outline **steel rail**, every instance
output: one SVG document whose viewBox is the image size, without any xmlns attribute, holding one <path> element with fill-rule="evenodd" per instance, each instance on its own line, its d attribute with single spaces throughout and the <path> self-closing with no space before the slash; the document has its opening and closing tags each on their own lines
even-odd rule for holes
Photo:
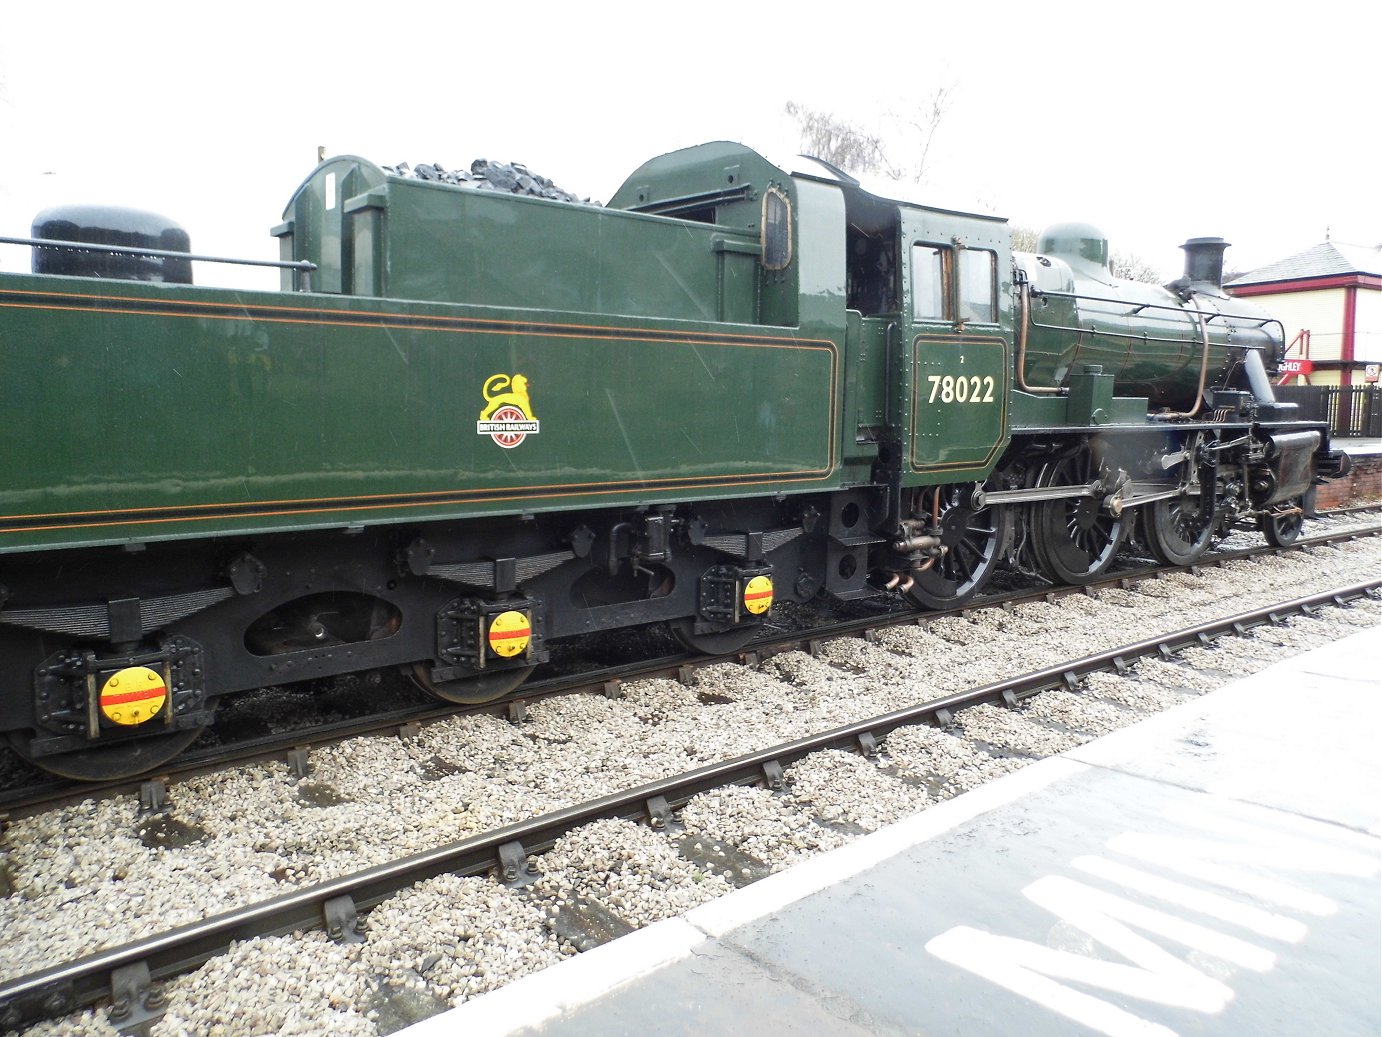
<svg viewBox="0 0 1382 1037">
<path fill-rule="evenodd" d="M 1079 676 L 1113 667 L 1121 671 L 1135 659 L 1209 641 L 1212 636 L 1281 620 L 1295 612 L 1311 614 L 1319 604 L 1342 604 L 1382 588 L 1382 579 L 1372 579 L 1181 629 L 805 737 L 600 798 L 286 894 L 0 984 L 0 1027 L 13 1028 L 115 997 L 130 1031 L 138 1029 L 159 1012 L 164 996 L 154 982 L 191 970 L 237 941 L 324 926 L 335 939 L 360 940 L 365 926 L 359 913 L 407 887 L 443 873 L 477 874 L 495 870 L 507 881 L 518 880 L 528 854 L 547 849 L 569 831 L 603 818 L 641 819 L 661 828 L 675 808 L 703 791 L 735 784 L 758 784 L 781 788 L 783 769 L 810 754 L 827 749 L 851 749 L 875 756 L 879 738 L 902 726 L 923 723 L 947 727 L 957 709 L 998 701 L 1010 705 L 1054 686 L 1072 685 Z M 139 999 L 141 1011 L 131 1014 L 129 998 Z"/>
</svg>

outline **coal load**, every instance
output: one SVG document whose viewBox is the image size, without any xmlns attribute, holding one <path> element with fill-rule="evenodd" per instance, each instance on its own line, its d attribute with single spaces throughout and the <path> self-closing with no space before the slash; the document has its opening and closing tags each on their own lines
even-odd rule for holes
<svg viewBox="0 0 1382 1037">
<path fill-rule="evenodd" d="M 393 167 L 383 166 L 384 171 L 390 175 L 465 186 L 480 190 L 490 190 L 536 197 L 557 201 L 581 204 L 600 205 L 587 198 L 583 199 L 557 186 L 549 179 L 534 173 L 522 164 L 494 162 L 484 159 L 476 159 L 467 170 L 449 170 L 437 163 L 423 163 L 411 167 L 405 162 Z"/>
</svg>

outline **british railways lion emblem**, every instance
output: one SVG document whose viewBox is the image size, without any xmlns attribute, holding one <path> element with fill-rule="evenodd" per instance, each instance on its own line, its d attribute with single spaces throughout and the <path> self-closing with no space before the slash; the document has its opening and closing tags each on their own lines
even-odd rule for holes
<svg viewBox="0 0 1382 1037">
<path fill-rule="evenodd" d="M 477 422 L 477 434 L 490 436 L 496 444 L 505 449 L 511 449 L 520 445 L 529 434 L 539 434 L 539 422 L 533 414 L 527 377 L 516 372 L 512 375 L 496 374 L 487 378 L 482 389 L 486 402 Z"/>
</svg>

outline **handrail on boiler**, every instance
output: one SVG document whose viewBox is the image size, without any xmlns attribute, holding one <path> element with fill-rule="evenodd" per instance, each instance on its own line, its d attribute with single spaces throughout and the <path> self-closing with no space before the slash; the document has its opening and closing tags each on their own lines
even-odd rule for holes
<svg viewBox="0 0 1382 1037">
<path fill-rule="evenodd" d="M 1284 340 L 1284 327 L 1274 318 L 1254 318 L 1191 307 L 1151 303 L 1131 303 L 1127 300 L 1065 292 L 1034 291 L 1039 297 L 1131 305 L 1123 316 L 1133 317 L 1150 308 L 1193 317 L 1201 337 L 1201 360 L 1195 408 L 1190 411 L 1161 414 L 1160 418 L 1193 417 L 1202 406 L 1209 359 L 1209 323 L 1219 317 L 1230 317 L 1260 328 L 1276 323 Z M 1031 298 L 1034 292 L 1029 282 L 1019 281 L 1020 316 L 1017 348 L 1016 371 L 1019 387 L 1027 393 L 1053 395 L 1066 391 L 1060 386 L 1033 386 L 1027 381 L 1025 368 L 1029 328 L 1035 327 L 1045 330 L 1149 343 L 1153 342 L 1184 345 L 1187 339 L 1174 338 L 1056 324 L 1047 324 L 1033 320 L 1031 314 Z"/>
</svg>

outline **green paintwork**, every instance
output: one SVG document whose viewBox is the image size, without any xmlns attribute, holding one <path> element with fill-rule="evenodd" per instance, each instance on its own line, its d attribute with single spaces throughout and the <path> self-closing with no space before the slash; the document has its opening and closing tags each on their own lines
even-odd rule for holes
<svg viewBox="0 0 1382 1037">
<path fill-rule="evenodd" d="M 1014 291 L 1005 221 L 883 199 L 816 168 L 790 174 L 741 145 L 717 142 L 658 157 L 640 167 L 604 209 L 394 177 L 350 155 L 319 164 L 294 194 L 277 229 L 283 258 L 317 263 L 312 290 L 250 293 L 191 286 L 19 274 L 0 274 L 0 361 L 9 390 L 0 405 L 6 435 L 0 467 L 0 551 L 365 525 L 804 492 L 871 484 L 893 465 L 903 486 L 986 478 L 1017 428 L 1066 428 L 1146 421 L 1138 387 L 1169 383 L 1177 395 L 1197 376 L 1198 336 L 1189 317 L 1172 314 L 1172 343 L 1129 350 L 1128 337 L 1152 326 L 1115 309 L 1168 295 L 1150 286 L 1103 287 L 1099 264 L 1081 255 L 1027 261 L 1038 289 L 1117 292 L 1115 308 L 1051 299 L 1040 302 L 1040 322 L 1098 326 L 1096 335 L 1031 329 L 1027 372 L 1037 385 L 1061 382 L 1070 392 L 1044 397 L 1014 391 Z M 912 253 L 921 244 L 958 261 L 993 255 L 993 310 L 965 319 L 913 311 Z M 491 378 L 525 376 L 537 429 L 509 450 L 478 427 Z M 966 313 L 953 277 L 946 285 L 956 313 Z M 1067 367 L 1104 364 L 1084 382 Z M 1215 331 L 1215 364 L 1223 362 L 1225 332 Z M 763 229 L 773 199 L 776 239 Z"/>
<path fill-rule="evenodd" d="M 1008 404 L 1011 373 L 1011 294 L 1010 235 L 1005 222 L 991 218 L 911 206 L 902 213 L 902 280 L 907 350 L 901 350 L 894 369 L 893 410 L 905 431 L 901 440 L 908 445 L 906 483 L 917 484 L 982 479 L 992 470 L 1008 440 Z M 936 247 L 947 254 L 947 270 L 952 271 L 945 288 L 954 307 L 954 255 L 959 247 L 989 251 L 996 257 L 995 321 L 965 322 L 916 314 L 919 307 L 912 294 L 911 266 L 914 246 Z"/>
<path fill-rule="evenodd" d="M 363 159 L 343 158 L 324 163 L 299 189 L 276 230 L 284 257 L 319 264 L 315 289 L 372 297 L 584 313 L 764 324 L 757 311 L 756 272 L 757 229 L 685 221 L 387 175 Z"/>
<path fill-rule="evenodd" d="M 763 323 L 787 326 L 812 324 L 818 318 L 801 309 L 823 299 L 833 309 L 825 322 L 837 330 L 842 321 L 844 227 L 838 192 L 825 188 L 828 198 L 815 197 L 823 193 L 820 186 L 794 178 L 751 149 L 736 143 L 720 141 L 707 143 L 653 158 L 634 171 L 609 201 L 609 208 L 711 221 L 721 230 L 740 229 L 757 241 L 762 229 L 763 194 L 771 188 L 783 192 L 793 208 L 791 262 L 784 270 L 759 270 L 756 280 L 758 320 Z M 828 266 L 829 273 L 822 279 L 818 268 Z M 819 237 L 823 233 L 829 236 L 824 248 Z M 835 220 L 839 220 L 838 234 L 833 233 Z"/>
<path fill-rule="evenodd" d="M 634 177 L 663 202 L 708 164 L 737 168 L 730 196 L 685 218 L 568 204 L 396 178 L 353 156 L 323 162 L 300 186 L 276 229 L 285 259 L 315 262 L 314 292 L 246 293 L 199 287 L 15 275 L 0 275 L 0 351 L 7 375 L 30 389 L 0 403 L 0 418 L 13 430 L 0 483 L 0 551 L 372 524 L 814 490 L 843 484 L 844 397 L 843 212 L 837 190 L 794 180 L 742 146 L 718 144 L 651 163 Z M 525 376 L 538 430 L 510 449 L 477 430 L 489 378 Z M 792 257 L 782 270 L 759 264 L 762 195 L 771 187 L 790 206 Z"/>
<path fill-rule="evenodd" d="M 1115 278 L 1107 266 L 1108 246 L 1097 230 L 1082 224 L 1066 224 L 1044 232 L 1040 246 L 1050 254 L 1016 257 L 1028 274 L 1033 289 L 1025 370 L 1027 384 L 1034 387 L 1070 387 L 1070 378 L 1088 366 L 1097 366 L 1113 378 L 1114 391 L 1126 397 L 1145 397 L 1150 407 L 1184 411 L 1193 408 L 1200 375 L 1204 341 L 1197 310 L 1209 316 L 1207 327 L 1210 346 L 1208 369 L 1209 385 L 1228 371 L 1230 345 L 1270 350 L 1281 334 L 1278 324 L 1263 317 L 1260 322 L 1215 320 L 1217 313 L 1245 314 L 1244 305 L 1214 292 L 1198 292 L 1183 304 L 1161 286 Z"/>
<path fill-rule="evenodd" d="M 953 481 L 953 472 L 978 477 L 990 470 L 1007 438 L 1009 348 L 1007 342 L 999 335 L 918 335 L 912 341 L 913 370 L 911 407 L 908 417 L 911 430 L 909 460 L 913 472 L 947 473 L 946 481 Z"/>
<path fill-rule="evenodd" d="M 0 544 L 4 550 L 88 543 L 556 509 L 621 501 L 644 503 L 829 485 L 836 470 L 841 376 L 838 347 L 829 340 L 807 341 L 791 331 L 667 321 L 576 321 L 565 315 L 309 295 L 251 294 L 144 284 L 12 276 L 0 280 L 1 345 L 8 375 L 30 392 L 8 394 L 0 407 L 9 456 L 25 460 L 4 466 Z M 524 373 L 540 431 L 510 450 L 476 431 L 490 375 Z"/>
</svg>

